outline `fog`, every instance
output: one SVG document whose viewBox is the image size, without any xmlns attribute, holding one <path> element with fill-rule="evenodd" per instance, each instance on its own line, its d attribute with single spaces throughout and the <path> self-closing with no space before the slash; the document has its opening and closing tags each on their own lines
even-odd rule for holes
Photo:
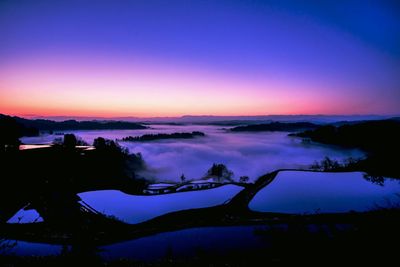
<svg viewBox="0 0 400 267">
<path fill-rule="evenodd" d="M 232 133 L 227 131 L 220 126 L 182 125 L 151 125 L 151 129 L 139 130 L 112 130 L 90 131 L 67 131 L 73 133 L 91 144 L 95 138 L 100 136 L 111 139 L 120 139 L 126 136 L 138 136 L 148 133 L 166 133 L 200 131 L 204 132 L 207 136 L 190 139 L 165 140 L 146 142 L 119 142 L 121 146 L 127 147 L 131 153 L 141 153 L 148 167 L 146 171 L 139 173 L 152 181 L 179 181 L 181 174 L 185 175 L 187 179 L 201 179 L 213 163 L 223 163 L 233 172 L 236 180 L 241 176 L 249 176 L 253 180 L 266 173 L 279 168 L 307 168 L 315 161 L 321 160 L 326 156 L 336 159 L 344 159 L 350 157 L 360 157 L 364 154 L 357 150 L 343 149 L 331 146 L 309 143 L 303 143 L 301 138 L 288 137 L 286 132 L 236 133 Z M 28 144 L 49 143 L 59 136 L 55 135 L 45 135 L 38 137 L 22 138 L 22 142 Z"/>
</svg>

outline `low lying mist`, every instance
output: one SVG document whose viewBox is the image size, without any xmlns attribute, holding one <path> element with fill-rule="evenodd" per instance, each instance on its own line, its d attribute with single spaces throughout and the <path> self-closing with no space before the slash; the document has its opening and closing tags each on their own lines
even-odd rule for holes
<svg viewBox="0 0 400 267">
<path fill-rule="evenodd" d="M 147 170 L 139 174 L 149 179 L 156 181 L 179 181 L 183 173 L 188 180 L 202 178 L 213 163 L 223 163 L 234 173 L 234 179 L 238 180 L 241 176 L 249 176 L 251 181 L 266 173 L 279 168 L 308 168 L 311 164 L 328 156 L 333 159 L 342 159 L 350 157 L 359 157 L 363 155 L 361 151 L 337 148 L 330 146 L 302 142 L 301 138 L 290 137 L 284 132 L 238 133 L 229 132 L 219 126 L 183 125 L 151 125 L 152 129 L 138 130 L 113 130 L 91 131 L 71 131 L 67 133 L 73 133 L 88 143 L 92 143 L 94 139 L 99 136 L 110 139 L 121 139 L 127 136 L 138 136 L 150 133 L 164 133 L 202 131 L 207 136 L 190 139 L 164 140 L 144 142 L 119 142 L 121 146 L 128 148 L 131 153 L 141 153 L 147 165 Z M 23 138 L 22 143 L 49 143 L 58 135 L 45 135 L 47 136 Z"/>
</svg>

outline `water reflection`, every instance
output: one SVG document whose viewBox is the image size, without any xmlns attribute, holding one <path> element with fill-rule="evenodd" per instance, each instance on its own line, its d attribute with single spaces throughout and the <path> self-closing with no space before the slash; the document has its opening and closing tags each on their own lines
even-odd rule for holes
<svg viewBox="0 0 400 267">
<path fill-rule="evenodd" d="M 397 180 L 387 179 L 383 186 L 367 181 L 364 177 L 363 173 L 357 172 L 335 173 L 284 171 L 279 173 L 273 182 L 258 192 L 249 205 L 252 210 L 266 212 L 301 213 L 328 212 L 366 211 L 381 206 L 386 206 L 392 203 L 400 202 L 400 197 L 396 194 L 400 192 L 400 184 Z"/>
<path fill-rule="evenodd" d="M 101 256 L 106 260 L 113 260 L 123 258 L 145 261 L 159 260 L 166 258 L 189 258 L 197 255 L 203 253 L 215 255 L 216 254 L 233 253 L 236 251 L 249 251 L 256 248 L 264 248 L 269 246 L 269 243 L 264 239 L 256 235 L 256 229 L 261 226 L 232 226 L 228 227 L 212 227 L 196 228 L 164 233 L 120 243 L 107 246 L 101 248 Z"/>
<path fill-rule="evenodd" d="M 43 222 L 43 219 L 38 212 L 34 209 L 25 210 L 24 208 L 22 209 L 21 209 L 12 217 L 6 222 L 9 223 L 32 223 Z"/>
<path fill-rule="evenodd" d="M 58 255 L 63 251 L 63 246 L 59 245 L 55 245 L 42 243 L 30 242 L 15 240 L 4 240 L 2 245 L 8 245 L 8 250 L 2 250 L 3 255 L 7 255 L 30 256 L 43 256 Z"/>
<path fill-rule="evenodd" d="M 45 144 L 41 145 L 37 144 L 33 145 L 28 145 L 24 144 L 26 145 L 20 145 L 19 148 L 21 150 L 37 149 L 44 148 L 48 148 L 52 146 L 49 144 Z"/>
<path fill-rule="evenodd" d="M 115 217 L 129 223 L 139 223 L 167 213 L 181 210 L 208 207 L 222 204 L 234 196 L 244 188 L 234 185 L 226 185 L 213 189 L 178 193 L 162 195 L 148 196 L 129 195 L 120 191 L 112 190 L 104 190 L 81 193 L 79 196 L 83 201 L 95 209 L 107 215 Z"/>
</svg>

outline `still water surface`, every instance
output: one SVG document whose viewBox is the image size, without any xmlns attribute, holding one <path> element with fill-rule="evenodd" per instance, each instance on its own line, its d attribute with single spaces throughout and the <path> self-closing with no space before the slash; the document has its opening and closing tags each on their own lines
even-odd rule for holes
<svg viewBox="0 0 400 267">
<path fill-rule="evenodd" d="M 380 185 L 364 179 L 363 173 L 357 172 L 331 173 L 291 171 L 284 171 L 279 173 L 272 182 L 256 194 L 250 203 L 249 208 L 255 211 L 268 212 L 299 213 L 332 212 L 363 211 L 367 211 L 376 208 L 377 205 L 386 207 L 400 203 L 400 181 L 392 179 L 385 179 L 384 184 Z"/>
<path fill-rule="evenodd" d="M 103 190 L 80 193 L 79 196 L 83 201 L 104 214 L 114 216 L 123 221 L 129 223 L 139 223 L 167 213 L 182 210 L 197 208 L 201 208 L 214 206 L 222 204 L 230 199 L 244 188 L 234 185 L 225 185 L 213 189 L 188 192 L 183 192 L 171 194 L 148 196 L 129 195 L 117 190 Z"/>
</svg>

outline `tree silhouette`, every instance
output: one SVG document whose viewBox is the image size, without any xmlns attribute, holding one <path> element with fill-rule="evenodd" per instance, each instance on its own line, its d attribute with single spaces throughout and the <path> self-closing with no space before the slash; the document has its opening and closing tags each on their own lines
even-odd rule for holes
<svg viewBox="0 0 400 267">
<path fill-rule="evenodd" d="M 215 178 L 217 179 L 217 181 L 221 182 L 225 180 L 232 181 L 233 173 L 233 172 L 228 169 L 224 164 L 218 164 L 214 163 L 211 168 L 207 171 L 207 175 L 205 176 Z"/>
<path fill-rule="evenodd" d="M 186 180 L 186 178 L 184 174 L 182 174 L 180 178 L 182 183 L 184 183 Z"/>
<path fill-rule="evenodd" d="M 73 134 L 65 134 L 64 137 L 63 146 L 68 149 L 74 149 L 76 147 L 77 143 L 77 139 L 75 135 Z"/>
<path fill-rule="evenodd" d="M 0 114 L 0 153 L 7 151 L 14 150 L 18 150 L 20 142 L 19 138 L 23 136 L 31 136 L 38 135 L 38 130 L 33 128 L 27 127 L 17 122 L 15 118 L 13 117 Z"/>
<path fill-rule="evenodd" d="M 249 181 L 249 177 L 247 176 L 241 176 L 239 180 L 240 183 L 247 183 Z"/>
</svg>

